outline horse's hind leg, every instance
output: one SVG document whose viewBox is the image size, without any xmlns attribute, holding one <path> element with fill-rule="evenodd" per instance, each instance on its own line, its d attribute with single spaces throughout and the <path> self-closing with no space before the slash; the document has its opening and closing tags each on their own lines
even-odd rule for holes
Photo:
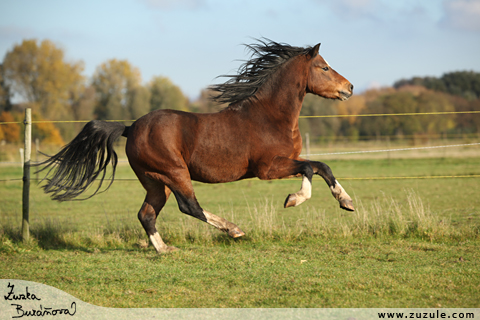
<svg viewBox="0 0 480 320">
<path fill-rule="evenodd" d="M 144 202 L 138 214 L 138 217 L 156 251 L 159 253 L 171 252 L 177 250 L 177 248 L 166 245 L 160 236 L 155 225 L 157 216 L 167 201 L 170 191 L 168 187 L 160 183 L 155 183 L 155 185 L 149 185 L 147 189 L 147 194 Z"/>
<path fill-rule="evenodd" d="M 217 216 L 201 208 L 197 201 L 192 188 L 191 192 L 179 191 L 174 191 L 180 211 L 184 213 L 194 217 L 207 223 L 226 233 L 233 238 L 237 238 L 246 235 L 239 227 L 225 219 Z"/>
<path fill-rule="evenodd" d="M 207 211 L 203 210 L 203 213 L 207 219 L 207 221 L 206 222 L 220 230 L 226 232 L 229 236 L 233 238 L 237 238 L 242 236 L 246 234 L 239 228 L 239 227 L 225 219 L 221 217 L 219 217 Z"/>
<path fill-rule="evenodd" d="M 171 187 L 177 201 L 180 211 L 188 215 L 192 216 L 209 224 L 226 233 L 233 238 L 237 238 L 246 235 L 239 227 L 225 219 L 217 216 L 201 208 L 195 196 L 193 188 L 187 172 L 185 175 L 179 174 L 175 175 L 176 177 Z"/>
</svg>

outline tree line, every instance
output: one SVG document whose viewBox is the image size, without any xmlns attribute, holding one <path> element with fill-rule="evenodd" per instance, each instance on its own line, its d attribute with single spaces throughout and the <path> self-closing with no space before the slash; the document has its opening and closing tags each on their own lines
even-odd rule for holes
<svg viewBox="0 0 480 320">
<path fill-rule="evenodd" d="M 15 45 L 5 56 L 0 66 L 0 122 L 8 122 L 21 119 L 21 111 L 28 107 L 32 108 L 34 120 L 54 120 L 71 121 L 91 119 L 104 120 L 108 119 L 125 120 L 135 119 L 155 109 L 167 109 L 208 111 L 210 106 L 199 99 L 198 103 L 192 104 L 179 88 L 166 77 L 160 76 L 153 77 L 147 84 L 143 84 L 139 69 L 133 66 L 126 60 L 111 59 L 98 66 L 92 78 L 87 80 L 82 74 L 84 67 L 82 62 L 66 62 L 64 51 L 50 41 L 24 40 L 21 44 Z M 36 137 L 51 143 L 63 144 L 62 136 L 69 141 L 77 130 L 78 124 L 41 124 L 34 132 Z M 0 129 L 0 140 L 11 142 L 19 140 L 20 135 L 15 125 L 2 125 Z M 14 105 L 13 101 L 23 101 Z"/>
<path fill-rule="evenodd" d="M 480 98 L 480 74 L 472 71 L 460 71 L 458 72 L 452 72 L 446 73 L 439 78 L 433 77 L 414 77 L 410 79 L 403 79 L 394 83 L 393 87 L 398 89 L 399 88 L 407 86 L 421 86 L 434 91 L 443 92 L 453 95 L 463 97 L 468 100 L 474 100 Z"/>
<path fill-rule="evenodd" d="M 418 138 L 423 140 L 435 137 L 458 137 L 463 135 L 480 134 L 480 114 L 466 112 L 471 111 L 480 111 L 480 74 L 472 71 L 462 71 L 444 74 L 441 78 L 428 77 L 424 78 L 417 77 L 396 82 L 393 87 L 369 90 L 359 95 L 355 95 L 347 101 L 342 102 L 320 99 L 308 96 L 305 100 L 301 115 L 305 116 L 338 115 L 350 115 L 350 117 L 301 119 L 300 125 L 303 132 L 310 132 L 310 136 L 316 137 L 317 141 L 327 140 L 331 141 L 340 138 L 346 138 L 350 140 L 392 139 Z M 362 115 L 381 114 L 404 114 L 407 113 L 425 113 L 425 115 L 408 116 L 404 115 L 363 117 Z"/>
<path fill-rule="evenodd" d="M 64 51 L 49 40 L 23 40 L 8 51 L 0 65 L 0 122 L 13 122 L 23 120 L 23 110 L 27 107 L 32 108 L 34 120 L 53 120 L 70 121 L 96 119 L 132 120 L 156 109 L 172 109 L 197 112 L 214 112 L 226 107 L 213 102 L 208 98 L 213 93 L 204 88 L 196 101 L 190 101 L 179 88 L 166 77 L 156 76 L 143 85 L 140 71 L 125 60 L 111 59 L 99 65 L 91 79 L 87 79 L 82 73 L 84 69 L 83 62 L 66 62 Z M 353 140 L 385 137 L 424 136 L 442 134 L 480 133 L 480 115 L 464 114 L 418 116 L 362 117 L 358 115 L 366 114 L 438 112 L 480 110 L 480 74 L 472 71 L 446 73 L 440 78 L 429 77 L 398 80 L 392 87 L 372 90 L 354 96 L 346 102 L 338 102 L 307 95 L 302 111 L 301 116 L 352 115 L 347 118 L 328 118 L 314 117 L 300 120 L 301 132 L 307 132 L 316 141 L 334 140 L 340 138 Z M 37 123 L 33 131 L 34 137 L 48 143 L 61 145 L 72 138 L 83 124 L 55 123 Z M 0 141 L 19 142 L 22 135 L 19 124 L 0 125 Z"/>
</svg>

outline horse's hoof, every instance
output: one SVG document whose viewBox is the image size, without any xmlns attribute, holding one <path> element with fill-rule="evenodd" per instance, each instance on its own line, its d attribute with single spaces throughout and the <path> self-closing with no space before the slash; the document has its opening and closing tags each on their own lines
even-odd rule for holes
<svg viewBox="0 0 480 320">
<path fill-rule="evenodd" d="M 181 250 L 176 247 L 172 246 L 167 246 L 163 248 L 162 247 L 161 251 L 156 251 L 159 253 L 157 254 L 162 254 L 174 252 Z"/>
<path fill-rule="evenodd" d="M 286 208 L 296 206 L 296 195 L 294 194 L 290 194 L 286 199 L 284 204 L 284 208 Z"/>
<path fill-rule="evenodd" d="M 340 200 L 340 208 L 341 208 L 348 211 L 355 211 L 352 200 Z"/>
<path fill-rule="evenodd" d="M 228 235 L 233 238 L 238 238 L 244 236 L 245 234 L 240 228 L 236 227 L 232 229 L 231 228 L 228 232 Z"/>
</svg>

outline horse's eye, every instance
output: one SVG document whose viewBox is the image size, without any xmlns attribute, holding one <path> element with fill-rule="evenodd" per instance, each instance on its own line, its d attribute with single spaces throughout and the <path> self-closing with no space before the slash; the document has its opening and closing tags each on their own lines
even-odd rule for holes
<svg viewBox="0 0 480 320">
<path fill-rule="evenodd" d="M 329 69 L 329 67 L 328 67 L 321 68 L 325 71 L 328 71 Z"/>
</svg>

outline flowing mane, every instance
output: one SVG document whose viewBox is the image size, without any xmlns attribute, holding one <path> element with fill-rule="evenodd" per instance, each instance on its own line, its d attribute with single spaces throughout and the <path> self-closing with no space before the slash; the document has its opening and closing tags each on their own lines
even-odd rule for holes
<svg viewBox="0 0 480 320">
<path fill-rule="evenodd" d="M 256 44 L 246 45 L 244 46 L 252 52 L 250 59 L 240 66 L 236 75 L 225 75 L 219 76 L 231 78 L 223 84 L 212 85 L 208 88 L 219 93 L 211 98 L 214 102 L 232 104 L 254 96 L 257 91 L 282 64 L 293 57 L 302 54 L 306 54 L 312 47 L 303 48 L 291 46 L 283 43 L 279 43 L 266 39 L 262 39 Z"/>
</svg>

